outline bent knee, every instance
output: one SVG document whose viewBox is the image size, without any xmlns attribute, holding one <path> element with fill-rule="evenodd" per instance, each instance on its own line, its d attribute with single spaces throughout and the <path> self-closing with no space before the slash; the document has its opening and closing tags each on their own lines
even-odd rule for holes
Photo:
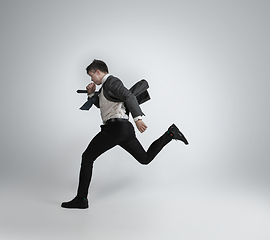
<svg viewBox="0 0 270 240">
<path fill-rule="evenodd" d="M 146 158 L 142 159 L 137 159 L 140 164 L 144 165 L 148 165 L 151 161 L 150 161 Z"/>
<path fill-rule="evenodd" d="M 151 162 L 139 162 L 143 165 L 147 165 Z"/>
</svg>

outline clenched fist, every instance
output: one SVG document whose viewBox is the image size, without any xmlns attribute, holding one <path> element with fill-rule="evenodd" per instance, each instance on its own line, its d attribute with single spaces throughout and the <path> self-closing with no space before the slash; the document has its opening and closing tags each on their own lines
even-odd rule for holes
<svg viewBox="0 0 270 240">
<path fill-rule="evenodd" d="M 90 84 L 86 86 L 86 89 L 88 93 L 88 95 L 93 94 L 91 93 L 95 92 L 96 88 L 96 86 L 94 83 L 90 83 Z"/>
<path fill-rule="evenodd" d="M 137 127 L 137 128 L 142 134 L 147 128 L 147 127 L 143 121 L 141 120 L 137 120 L 135 123 Z"/>
</svg>

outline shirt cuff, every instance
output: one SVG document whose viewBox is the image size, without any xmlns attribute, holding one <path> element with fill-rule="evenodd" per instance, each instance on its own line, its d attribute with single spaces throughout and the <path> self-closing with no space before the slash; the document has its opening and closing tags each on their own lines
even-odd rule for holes
<svg viewBox="0 0 270 240">
<path fill-rule="evenodd" d="M 90 98 L 94 96 L 96 94 L 94 93 L 90 93 L 92 94 L 88 94 L 88 98 Z"/>
<path fill-rule="evenodd" d="M 141 120 L 142 118 L 142 116 L 138 116 L 134 118 L 134 122 L 138 121 L 136 120 Z"/>
</svg>

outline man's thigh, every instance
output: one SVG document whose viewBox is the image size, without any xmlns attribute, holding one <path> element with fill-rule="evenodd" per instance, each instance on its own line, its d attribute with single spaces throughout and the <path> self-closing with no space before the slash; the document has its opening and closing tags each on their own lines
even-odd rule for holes
<svg viewBox="0 0 270 240">
<path fill-rule="evenodd" d="M 90 158 L 94 160 L 103 153 L 117 145 L 117 141 L 115 141 L 115 137 L 109 132 L 105 131 L 102 129 L 91 141 L 86 149 L 83 154 L 83 157 Z"/>
</svg>

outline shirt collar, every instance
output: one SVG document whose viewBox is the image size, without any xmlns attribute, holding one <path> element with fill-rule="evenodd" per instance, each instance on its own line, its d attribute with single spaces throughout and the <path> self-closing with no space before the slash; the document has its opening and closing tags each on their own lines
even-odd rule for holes
<svg viewBox="0 0 270 240">
<path fill-rule="evenodd" d="M 109 76 L 111 76 L 111 74 L 106 74 L 103 78 L 101 82 L 102 86 L 103 85 L 105 81 L 106 81 Z"/>
</svg>

